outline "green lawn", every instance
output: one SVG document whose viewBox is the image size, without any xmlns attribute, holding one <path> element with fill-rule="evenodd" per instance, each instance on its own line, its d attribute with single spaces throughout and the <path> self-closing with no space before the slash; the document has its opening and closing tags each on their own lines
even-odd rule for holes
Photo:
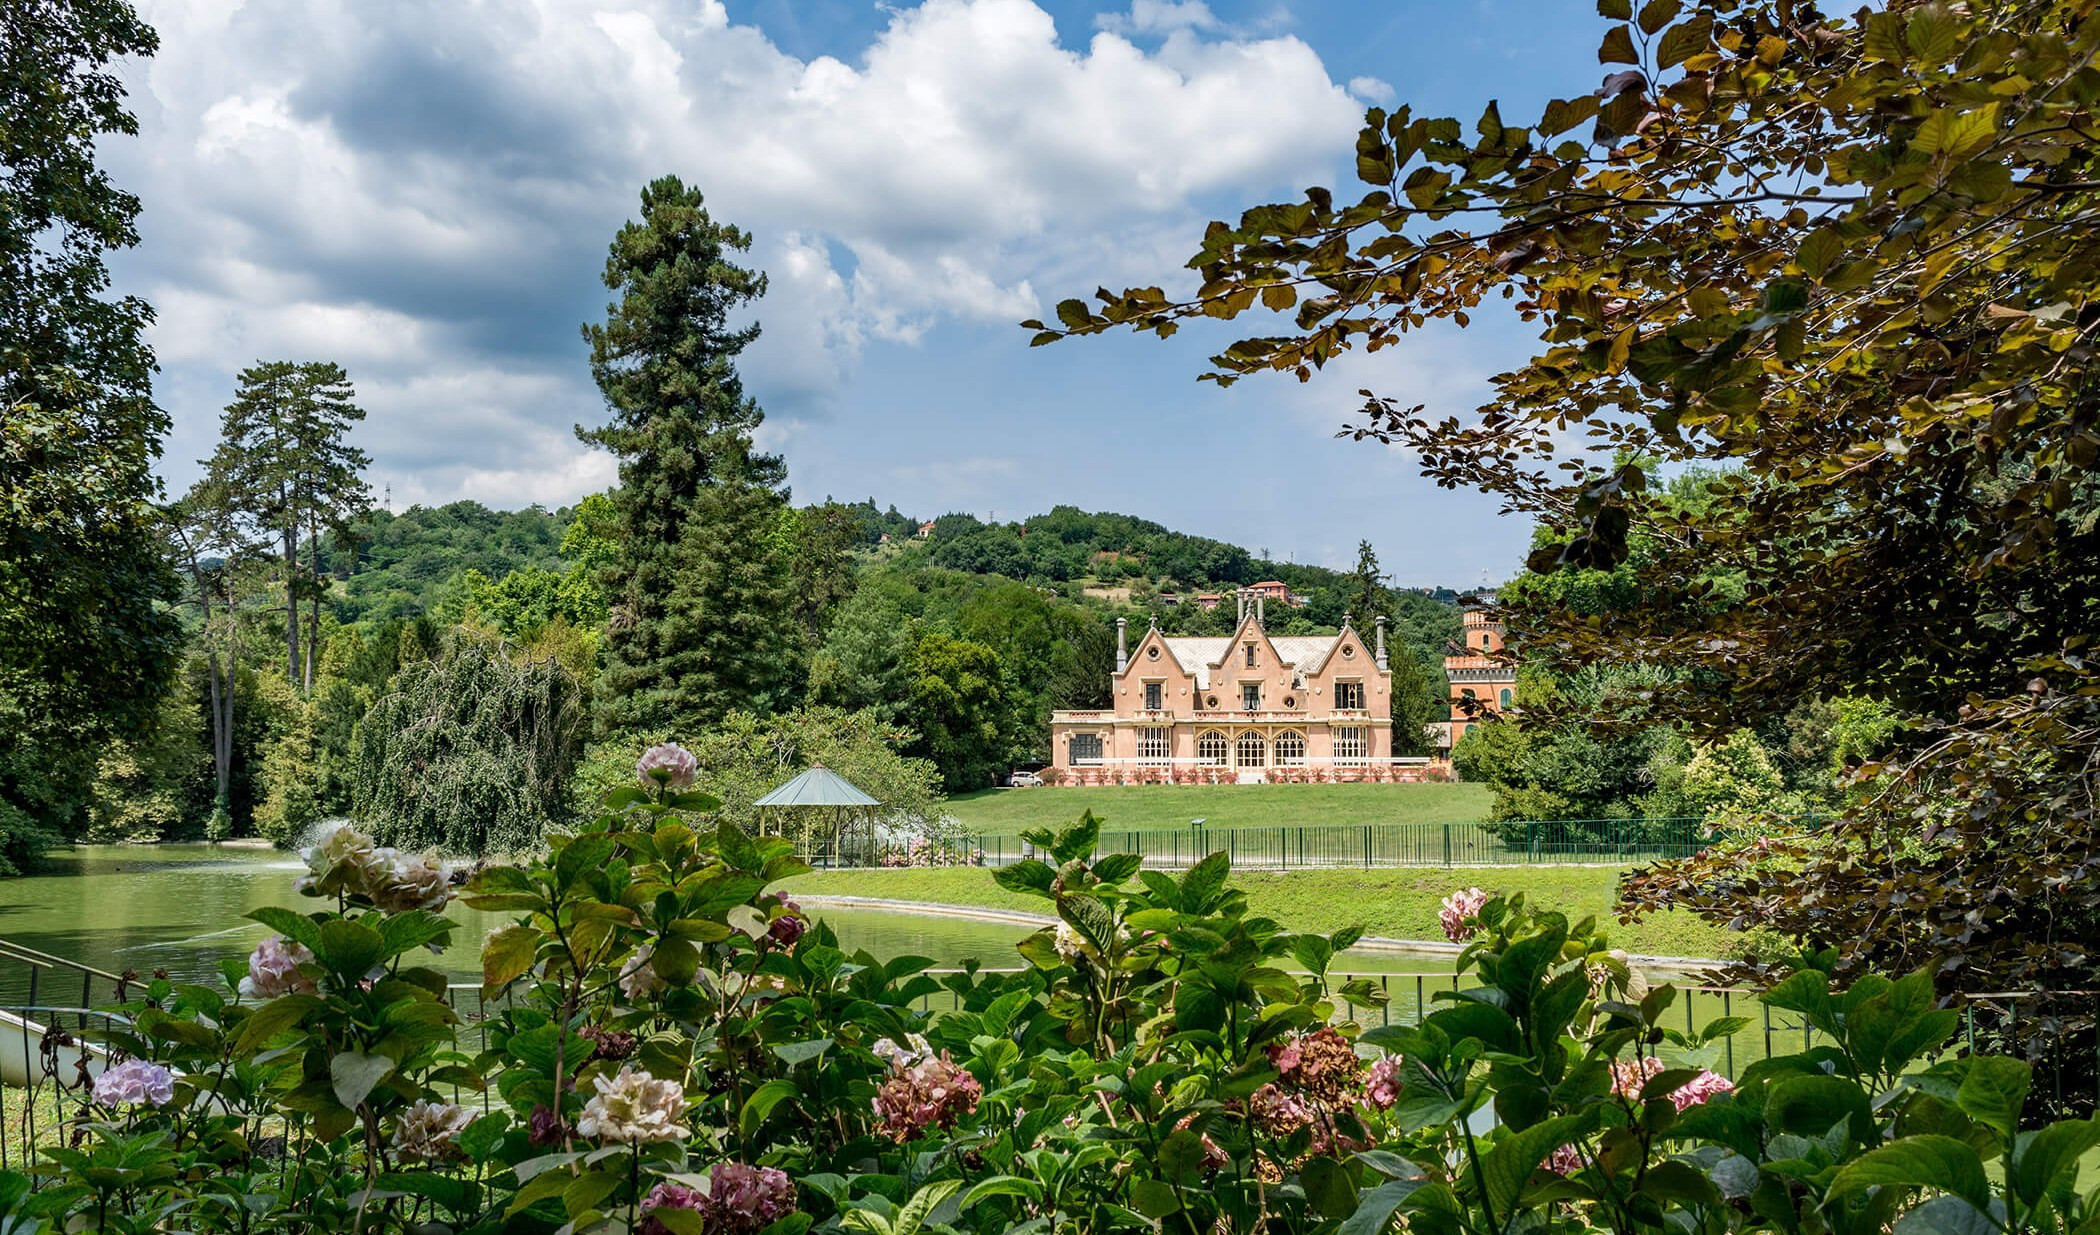
<svg viewBox="0 0 2100 1235">
<path fill-rule="evenodd" d="M 1484 820 L 1491 804 L 1491 789 L 1476 783 L 1421 784 L 1048 787 L 986 790 L 950 798 L 947 810 L 966 826 L 988 835 L 1016 835 L 1030 827 L 1068 823 L 1090 808 L 1111 829 L 1186 828 L 1193 818 L 1204 818 L 1208 828 L 1320 824 L 1460 823 Z"/>
<path fill-rule="evenodd" d="M 1236 884 L 1248 891 L 1254 912 L 1275 918 L 1293 929 L 1327 933 L 1352 924 L 1363 925 L 1369 934 L 1400 939 L 1441 939 L 1437 904 L 1453 890 L 1471 885 L 1506 894 L 1524 892 L 1534 905 L 1559 909 L 1573 917 L 1608 914 L 1619 871 L 1595 867 L 1530 867 L 1481 869 L 1405 868 L 1370 870 L 1321 870 L 1285 873 L 1246 872 L 1235 875 Z M 986 870 L 968 867 L 814 872 L 785 882 L 790 892 L 843 895 L 1045 912 L 1048 902 L 1000 889 Z M 1707 957 L 1728 956 L 1738 935 L 1674 912 L 1633 925 L 1607 923 L 1614 944 L 1637 954 Z"/>
</svg>

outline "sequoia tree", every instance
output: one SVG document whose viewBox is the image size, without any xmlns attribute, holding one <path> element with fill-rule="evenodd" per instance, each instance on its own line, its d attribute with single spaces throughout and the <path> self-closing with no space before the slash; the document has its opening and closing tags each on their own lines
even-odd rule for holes
<svg viewBox="0 0 2100 1235">
<path fill-rule="evenodd" d="M 2093 365 L 2100 336 L 2099 24 L 2086 0 L 1901 0 L 1842 18 L 1794 0 L 1602 1 L 1601 82 L 1578 77 L 1532 121 L 1486 106 L 1476 121 L 1371 110 L 1356 144 L 1357 199 L 1319 189 L 1211 226 L 1191 264 L 1201 284 L 1186 298 L 1147 287 L 1063 305 L 1038 342 L 1125 325 L 1166 336 L 1189 318 L 1290 313 L 1212 359 L 1219 382 L 1270 369 L 1305 379 L 1344 350 L 1381 351 L 1431 319 L 1462 324 L 1498 299 L 1540 332 L 1534 355 L 1494 380 L 1494 400 L 1473 416 L 1438 418 L 1371 392 L 1354 436 L 1406 443 L 1441 485 L 1482 489 L 1551 531 L 1532 567 L 1614 565 L 1637 528 L 1654 539 L 1635 603 L 1599 621 L 1544 602 L 1506 614 L 1526 660 L 1552 670 L 1599 662 L 1648 666 L 1655 689 L 1639 702 L 1712 741 L 1813 698 L 1875 697 L 1915 719 L 1909 751 L 1879 769 L 1881 791 L 1829 829 L 1747 850 L 1727 847 L 1632 883 L 1635 898 L 1777 928 L 1855 968 L 1931 968 L 1944 989 L 2093 989 L 2100 957 L 2082 943 L 2100 935 L 2100 683 L 2091 658 L 2100 615 L 2100 382 Z M 1638 462 L 1719 465 L 1699 506 L 1654 500 Z M 1740 580 L 1740 595 L 1716 595 L 1718 576 Z"/>
<path fill-rule="evenodd" d="M 102 137 L 138 132 L 113 62 L 154 53 L 158 38 L 124 0 L 11 0 L 0 8 L 0 873 L 5 873 L 77 814 L 79 782 L 60 760 L 93 762 L 94 743 L 152 725 L 179 645 L 178 626 L 165 606 L 175 585 L 160 551 L 152 467 L 169 422 L 150 395 L 154 360 L 143 335 L 152 311 L 138 298 L 111 296 L 105 254 L 137 243 L 138 199 L 114 186 L 94 160 Z"/>
<path fill-rule="evenodd" d="M 764 714 L 782 703 L 799 670 L 800 638 L 775 537 L 785 493 L 781 458 L 756 451 L 752 438 L 764 415 L 743 389 L 733 361 L 758 335 L 757 325 L 731 326 L 730 315 L 765 291 L 764 274 L 737 265 L 734 256 L 750 247 L 749 235 L 710 217 L 700 192 L 666 176 L 643 189 L 641 219 L 623 226 L 612 242 L 602 281 L 617 294 L 603 323 L 584 326 L 594 377 L 612 415 L 609 424 L 576 430 L 582 439 L 611 451 L 620 461 L 618 554 L 599 576 L 612 608 L 598 690 L 603 717 L 615 727 L 687 734 L 735 709 Z"/>
</svg>

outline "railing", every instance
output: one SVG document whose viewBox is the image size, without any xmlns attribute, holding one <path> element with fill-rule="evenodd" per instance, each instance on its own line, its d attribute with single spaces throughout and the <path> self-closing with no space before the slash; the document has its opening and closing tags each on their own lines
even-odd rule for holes
<svg viewBox="0 0 2100 1235">
<path fill-rule="evenodd" d="M 1315 869 L 1490 866 L 1549 864 L 1620 865 L 1693 855 L 1713 840 L 1702 818 L 1660 818 L 1656 819 L 1568 820 L 1491 823 L 1282 825 L 1250 828 L 1103 829 L 1099 845 L 1101 851 L 1137 853 L 1152 867 L 1184 868 L 1214 852 L 1225 851 L 1236 869 Z M 1034 847 L 1014 837 L 977 836 L 982 865 L 997 866 L 1039 855 Z"/>
<path fill-rule="evenodd" d="M 1718 1018 L 1742 1014 L 1751 1023 L 1693 1053 L 1662 1049 L 1664 1057 L 1678 1064 L 1704 1066 L 1734 1080 L 1747 1066 L 1773 1055 L 1812 1048 L 1819 1037 L 1802 1017 L 1773 1010 L 1748 989 L 1679 984 L 1679 997 L 1668 1014 L 1690 1032 Z M 0 1086 L 0 1169 L 20 1171 L 32 1163 L 42 1147 L 63 1143 L 78 1129 L 85 1107 L 82 1078 L 39 1069 L 25 1086 Z M 1439 1006 L 1437 994 L 1475 984 L 1473 977 L 1448 971 L 1393 972 L 1332 971 L 1327 975 L 1331 991 L 1356 978 L 1370 982 L 1384 998 L 1376 1006 L 1354 1007 L 1337 1000 L 1336 1019 L 1366 1026 L 1415 1024 Z M 1982 1040 L 2019 1041 L 2020 1007 L 2038 998 L 2092 1000 L 2090 993 L 2043 997 L 2019 994 L 1971 996 L 1954 1047 L 1973 1052 Z M 125 978 L 0 941 L 0 965 L 20 965 L 48 975 L 63 975 L 69 994 L 73 979 L 84 979 L 91 994 L 99 983 L 115 995 L 134 983 Z M 508 993 L 499 1001 L 486 1000 L 476 985 L 450 985 L 447 1000 L 461 1017 L 461 1048 L 471 1052 L 484 1045 L 483 1025 L 509 1003 Z M 91 1022 L 120 1025 L 122 1017 L 107 1009 L 54 1005 L 44 1010 L 55 1019 L 62 1017 L 92 1035 Z M 2061 1041 L 2053 1045 L 2055 1066 L 2037 1068 L 2037 1095 L 2046 1092 L 2051 1072 L 2058 1104 L 2065 1100 L 2065 1060 Z M 945 989 L 916 1001 L 920 1012 L 950 1011 L 959 1005 L 959 996 Z M 490 1110 L 497 1100 L 489 1090 L 454 1090 L 453 1100 Z M 264 1112 L 253 1113 L 255 1136 L 287 1134 L 284 1122 Z M 957 967 L 927 970 L 935 977 L 964 972 Z M 20 1019 L 28 1005 L 4 1008 Z M 979 974 L 1015 971 L 978 969 Z"/>
</svg>

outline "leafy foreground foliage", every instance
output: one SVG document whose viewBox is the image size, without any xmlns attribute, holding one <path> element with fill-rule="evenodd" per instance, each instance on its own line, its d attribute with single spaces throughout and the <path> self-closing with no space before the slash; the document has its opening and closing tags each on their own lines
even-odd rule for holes
<svg viewBox="0 0 2100 1235">
<path fill-rule="evenodd" d="M 1356 932 L 1295 936 L 1248 912 L 1220 854 L 1171 880 L 1127 855 L 1096 855 L 1096 820 L 1035 838 L 1056 859 L 1003 869 L 1000 882 L 1054 904 L 1060 922 L 1021 943 L 1024 971 L 929 974 L 922 959 L 848 956 L 768 885 L 802 868 L 779 841 L 688 827 L 690 757 L 667 746 L 644 760 L 653 787 L 611 794 L 607 812 L 530 865 L 489 867 L 464 888 L 467 903 L 520 915 L 483 946 L 485 993 L 511 994 L 477 1043 L 462 1038 L 441 978 L 414 957 L 449 940 L 442 873 L 340 830 L 309 851 L 309 891 L 334 902 L 323 912 L 256 911 L 278 932 L 221 989 L 153 982 L 113 1045 L 135 1057 L 105 1071 L 79 1115 L 82 1138 L 44 1152 L 42 1190 L 0 1175 L 0 1224 L 17 1235 L 83 1226 L 112 1231 L 726 1232 L 1283 1231 L 1364 1235 L 1404 1223 L 1430 1235 L 1502 1235 L 1519 1230 L 1955 1232 L 2087 1230 L 2098 1197 L 2075 1192 L 2077 1160 L 2100 1136 L 2090 1121 L 2021 1129 L 2028 1067 L 2006 1057 L 1936 1058 L 1959 1014 L 1935 1006 L 1928 978 L 1866 979 L 1835 993 L 1822 970 L 1796 972 L 1765 998 L 1812 1021 L 1823 1044 L 1753 1065 L 1733 1086 L 1696 1066 L 1740 1020 L 1689 1035 L 1663 1027 L 1676 990 L 1644 983 L 1591 927 L 1511 898 L 1452 911 L 1453 933 L 1476 933 L 1462 963 L 1482 984 L 1451 996 L 1419 1026 L 1362 1030 L 1348 1017 L 1374 994 L 1325 976 Z M 928 1015 L 913 1005 L 945 992 L 956 1008 Z"/>
</svg>

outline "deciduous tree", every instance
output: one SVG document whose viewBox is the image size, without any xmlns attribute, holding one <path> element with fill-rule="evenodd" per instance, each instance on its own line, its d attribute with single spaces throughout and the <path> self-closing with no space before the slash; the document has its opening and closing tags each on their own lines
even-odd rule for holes
<svg viewBox="0 0 2100 1235">
<path fill-rule="evenodd" d="M 1232 318 L 1260 306 L 1294 316 L 1214 357 L 1218 381 L 1270 369 L 1304 378 L 1345 350 L 1382 351 L 1431 318 L 1464 325 L 1485 301 L 1506 300 L 1542 339 L 1530 361 L 1495 378 L 1495 399 L 1475 417 L 1437 417 L 1373 395 L 1354 434 L 1409 444 L 1439 483 L 1483 489 L 1559 532 L 1532 564 L 1609 567 L 1625 559 L 1634 528 L 1654 537 L 1637 604 L 1601 623 L 1550 605 L 1524 615 L 1524 655 L 1548 667 L 1610 661 L 1663 667 L 1652 693 L 1615 701 L 1647 716 L 1659 707 L 1711 739 L 1817 697 L 1875 697 L 1922 721 L 1907 752 L 1885 764 L 1881 795 L 1771 861 L 1726 847 L 1631 886 L 1637 898 L 1755 922 L 1837 950 L 1845 970 L 1930 968 L 1944 989 L 2090 990 L 2100 978 L 2091 940 L 2100 922 L 2100 679 L 2089 657 L 2100 614 L 2100 389 L 2093 364 L 2100 339 L 2099 27 L 2084 0 L 1901 0 L 1841 18 L 1798 3 L 1601 0 L 1603 82 L 1579 81 L 1527 123 L 1489 103 L 1475 122 L 1373 109 L 1357 141 L 1358 199 L 1319 190 L 1212 225 L 1192 263 L 1202 285 L 1186 299 L 1152 288 L 1059 306 L 1060 334 L 1128 325 L 1166 335 L 1192 317 Z M 1701 510 L 1658 501 L 1638 462 L 1727 464 Z M 1716 570 L 1741 577 L 1741 598 L 1714 604 Z"/>
<path fill-rule="evenodd" d="M 154 360 L 144 336 L 152 310 L 138 298 L 111 296 L 105 254 L 135 245 L 138 199 L 116 187 L 96 162 L 98 141 L 137 132 L 115 64 L 154 53 L 158 37 L 124 0 L 12 0 L 0 9 L 0 874 L 31 856 L 43 838 L 77 822 L 77 814 L 22 777 L 61 776 L 59 748 L 86 749 L 111 734 L 142 735 L 155 721 L 179 646 L 179 630 L 166 606 L 174 594 L 151 505 L 158 488 L 151 470 L 169 421 L 150 395 Z"/>
</svg>

